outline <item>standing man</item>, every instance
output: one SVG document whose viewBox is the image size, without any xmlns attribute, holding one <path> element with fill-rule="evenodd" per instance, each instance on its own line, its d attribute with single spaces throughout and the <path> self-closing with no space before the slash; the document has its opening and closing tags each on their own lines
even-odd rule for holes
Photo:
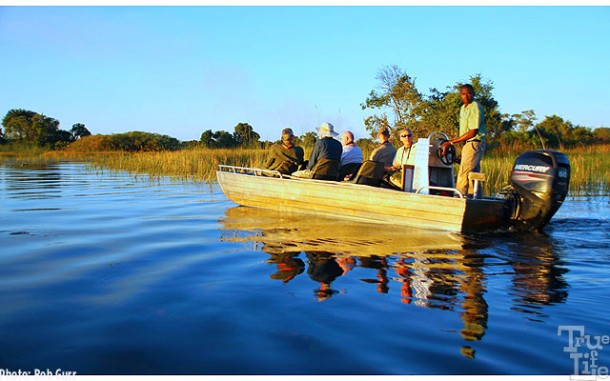
<svg viewBox="0 0 610 381">
<path fill-rule="evenodd" d="M 486 136 L 486 127 L 484 114 L 484 110 L 478 102 L 473 100 L 474 96 L 474 88 L 469 84 L 465 84 L 460 87 L 460 97 L 463 103 L 460 109 L 459 128 L 460 137 L 448 141 L 442 144 L 444 155 L 450 145 L 461 142 L 465 142 L 461 156 L 461 162 L 457 178 L 456 187 L 465 197 L 470 190 L 472 193 L 472 188 L 469 183 L 468 176 L 470 172 L 480 172 L 480 163 L 486 148 L 485 140 Z"/>
</svg>

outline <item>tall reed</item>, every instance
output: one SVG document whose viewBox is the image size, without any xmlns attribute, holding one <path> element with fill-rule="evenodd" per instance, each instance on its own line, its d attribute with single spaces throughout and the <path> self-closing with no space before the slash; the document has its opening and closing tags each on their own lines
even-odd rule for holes
<svg viewBox="0 0 610 381">
<path fill-rule="evenodd" d="M 216 172 L 220 164 L 251 167 L 260 167 L 263 163 L 265 151 L 260 149 L 217 149 L 197 148 L 175 151 L 130 153 L 126 152 L 114 152 L 89 156 L 88 160 L 92 166 L 102 169 L 124 170 L 139 173 L 146 173 L 153 177 L 162 176 L 171 176 L 210 182 L 216 178 Z"/>
<path fill-rule="evenodd" d="M 597 195 L 610 195 L 610 145 L 595 145 L 575 148 L 564 151 L 568 157 L 571 170 L 569 195 L 574 196 Z M 502 152 L 496 151 L 486 154 L 481 163 L 481 170 L 487 177 L 485 188 L 486 194 L 492 195 L 505 186 L 509 184 L 512 167 L 516 158 L 521 152 L 506 151 Z"/>
<path fill-rule="evenodd" d="M 126 152 L 94 152 L 82 153 L 66 151 L 53 151 L 40 155 L 38 151 L 28 151 L 30 161 L 35 157 L 41 157 L 37 160 L 79 160 L 89 162 L 93 167 L 128 171 L 156 176 L 171 176 L 208 182 L 215 180 L 218 164 L 252 167 L 262 167 L 268 151 L 261 149 L 222 149 L 194 148 L 177 151 L 132 153 Z M 571 166 L 570 196 L 596 195 L 610 195 L 610 145 L 596 145 L 566 150 Z M 511 170 L 515 159 L 522 151 L 492 150 L 485 155 L 481 164 L 481 170 L 487 175 L 487 180 L 484 184 L 485 194 L 492 195 L 508 184 Z M 11 157 L 27 155 L 23 152 Z M 4 153 L 0 158 L 7 157 L 10 153 Z M 369 157 L 367 151 L 364 158 Z"/>
</svg>

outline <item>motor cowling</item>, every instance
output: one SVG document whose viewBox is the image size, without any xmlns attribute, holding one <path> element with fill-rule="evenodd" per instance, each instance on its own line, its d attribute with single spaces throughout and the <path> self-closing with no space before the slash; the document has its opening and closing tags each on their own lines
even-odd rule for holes
<svg viewBox="0 0 610 381">
<path fill-rule="evenodd" d="M 550 150 L 538 150 L 524 153 L 516 159 L 510 177 L 512 187 L 516 194 L 515 208 L 512 219 L 513 227 L 539 230 L 546 225 L 562 204 L 568 192 L 570 177 L 570 166 L 568 158 L 564 153 Z"/>
</svg>

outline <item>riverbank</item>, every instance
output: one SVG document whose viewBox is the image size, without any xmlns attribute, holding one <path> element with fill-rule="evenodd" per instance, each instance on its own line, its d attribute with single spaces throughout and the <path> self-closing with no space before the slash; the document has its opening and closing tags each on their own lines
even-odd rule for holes
<svg viewBox="0 0 610 381">
<path fill-rule="evenodd" d="M 91 152 L 85 153 L 70 151 L 51 151 L 45 152 L 37 150 L 11 153 L 3 152 L 0 159 L 32 162 L 73 161 L 83 161 L 97 169 L 123 170 L 135 173 L 146 174 L 152 177 L 170 176 L 189 180 L 210 182 L 216 180 L 216 172 L 219 164 L 252 167 L 260 167 L 264 162 L 267 151 L 262 149 L 224 149 L 194 148 L 175 151 L 151 152 Z M 581 196 L 610 195 L 610 145 L 596 145 L 566 150 L 571 166 L 570 196 Z M 509 183 L 509 177 L 515 158 L 522 152 L 498 152 L 492 151 L 487 154 L 482 162 L 482 171 L 488 176 L 485 185 L 485 194 L 494 194 Z M 369 154 L 364 152 L 365 157 Z"/>
</svg>

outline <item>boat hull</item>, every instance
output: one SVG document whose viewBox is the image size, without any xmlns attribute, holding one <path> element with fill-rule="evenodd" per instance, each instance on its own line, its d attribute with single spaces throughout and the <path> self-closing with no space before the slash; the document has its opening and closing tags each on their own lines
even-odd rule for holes
<svg viewBox="0 0 610 381">
<path fill-rule="evenodd" d="M 485 198 L 476 200 L 405 192 L 344 182 L 338 182 L 303 179 L 277 178 L 220 170 L 217 174 L 218 181 L 227 198 L 240 205 L 277 210 L 285 210 L 372 223 L 406 226 L 460 232 L 478 231 L 501 228 L 505 223 L 505 203 L 503 199 Z"/>
</svg>

